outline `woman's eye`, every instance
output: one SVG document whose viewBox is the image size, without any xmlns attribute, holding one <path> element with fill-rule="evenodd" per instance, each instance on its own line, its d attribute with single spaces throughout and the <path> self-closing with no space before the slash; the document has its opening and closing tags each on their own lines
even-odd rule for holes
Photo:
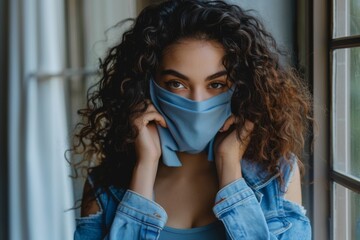
<svg viewBox="0 0 360 240">
<path fill-rule="evenodd" d="M 219 89 L 225 87 L 225 84 L 223 83 L 217 82 L 212 83 L 210 84 L 210 88 L 217 89 Z"/>
<path fill-rule="evenodd" d="M 166 81 L 166 86 L 173 89 L 180 89 L 184 88 L 184 85 L 181 83 L 177 81 L 168 81 L 167 83 Z"/>
</svg>

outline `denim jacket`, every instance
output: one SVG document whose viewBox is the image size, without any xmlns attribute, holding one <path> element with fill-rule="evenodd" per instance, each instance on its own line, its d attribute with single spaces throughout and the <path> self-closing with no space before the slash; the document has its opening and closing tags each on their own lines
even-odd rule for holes
<svg viewBox="0 0 360 240">
<path fill-rule="evenodd" d="M 278 180 L 279 174 L 269 174 L 264 168 L 245 159 L 241 162 L 243 177 L 222 188 L 216 195 L 213 211 L 215 215 L 225 226 L 227 238 L 232 240 L 245 239 L 263 240 L 268 239 L 299 239 L 304 240 L 311 239 L 311 227 L 303 207 L 284 199 L 284 193 L 292 176 L 296 164 L 296 158 L 292 157 L 293 168 L 283 162 L 279 167 L 283 174 L 284 183 L 281 188 Z M 142 239 L 155 240 L 159 238 L 160 233 L 167 221 L 167 215 L 164 209 L 154 201 L 147 199 L 133 191 L 109 187 L 109 194 L 98 188 L 100 194 L 97 199 L 101 210 L 96 214 L 85 217 L 78 218 L 74 239 L 96 239 L 125 240 Z"/>
</svg>

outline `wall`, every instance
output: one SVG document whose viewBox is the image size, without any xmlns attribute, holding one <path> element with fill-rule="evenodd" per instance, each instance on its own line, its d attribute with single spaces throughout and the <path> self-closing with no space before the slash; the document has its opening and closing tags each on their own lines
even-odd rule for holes
<svg viewBox="0 0 360 240">
<path fill-rule="evenodd" d="M 273 35 L 276 41 L 284 50 L 289 51 L 289 53 L 293 54 L 295 49 L 296 13 L 296 0 L 264 0 L 260 1 L 240 0 L 228 0 L 227 2 L 231 3 L 236 4 L 245 9 L 250 10 L 250 9 L 255 10 L 254 14 L 260 18 L 264 24 L 266 29 Z M 287 61 L 284 58 L 283 61 Z"/>
</svg>

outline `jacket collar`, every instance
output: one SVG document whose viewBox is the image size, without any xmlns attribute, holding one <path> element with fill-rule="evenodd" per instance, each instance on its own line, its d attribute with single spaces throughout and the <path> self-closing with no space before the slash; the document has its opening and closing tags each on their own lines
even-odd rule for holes
<svg viewBox="0 0 360 240">
<path fill-rule="evenodd" d="M 110 185 L 109 190 L 112 195 L 117 201 L 118 202 L 120 202 L 122 200 L 123 196 L 125 193 L 125 189 L 121 188 L 117 188 L 113 186 L 111 186 Z"/>
<path fill-rule="evenodd" d="M 258 190 L 268 185 L 273 179 L 277 178 L 280 174 L 280 172 L 278 171 L 274 173 L 269 173 L 267 170 L 265 165 L 257 163 L 251 161 L 246 159 L 242 159 L 241 162 L 242 173 L 244 178 L 249 186 L 253 189 Z"/>
</svg>

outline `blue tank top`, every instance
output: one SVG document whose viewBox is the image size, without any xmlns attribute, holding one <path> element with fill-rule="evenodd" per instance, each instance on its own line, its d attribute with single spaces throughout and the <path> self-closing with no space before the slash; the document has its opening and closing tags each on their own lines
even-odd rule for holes
<svg viewBox="0 0 360 240">
<path fill-rule="evenodd" d="M 160 235 L 159 240 L 197 240 L 201 239 L 212 240 L 220 240 L 224 239 L 225 240 L 226 238 L 225 228 L 222 222 L 218 220 L 218 221 L 215 222 L 204 226 L 194 228 L 186 229 L 179 229 L 166 226 L 164 228 L 161 232 Z"/>
</svg>

